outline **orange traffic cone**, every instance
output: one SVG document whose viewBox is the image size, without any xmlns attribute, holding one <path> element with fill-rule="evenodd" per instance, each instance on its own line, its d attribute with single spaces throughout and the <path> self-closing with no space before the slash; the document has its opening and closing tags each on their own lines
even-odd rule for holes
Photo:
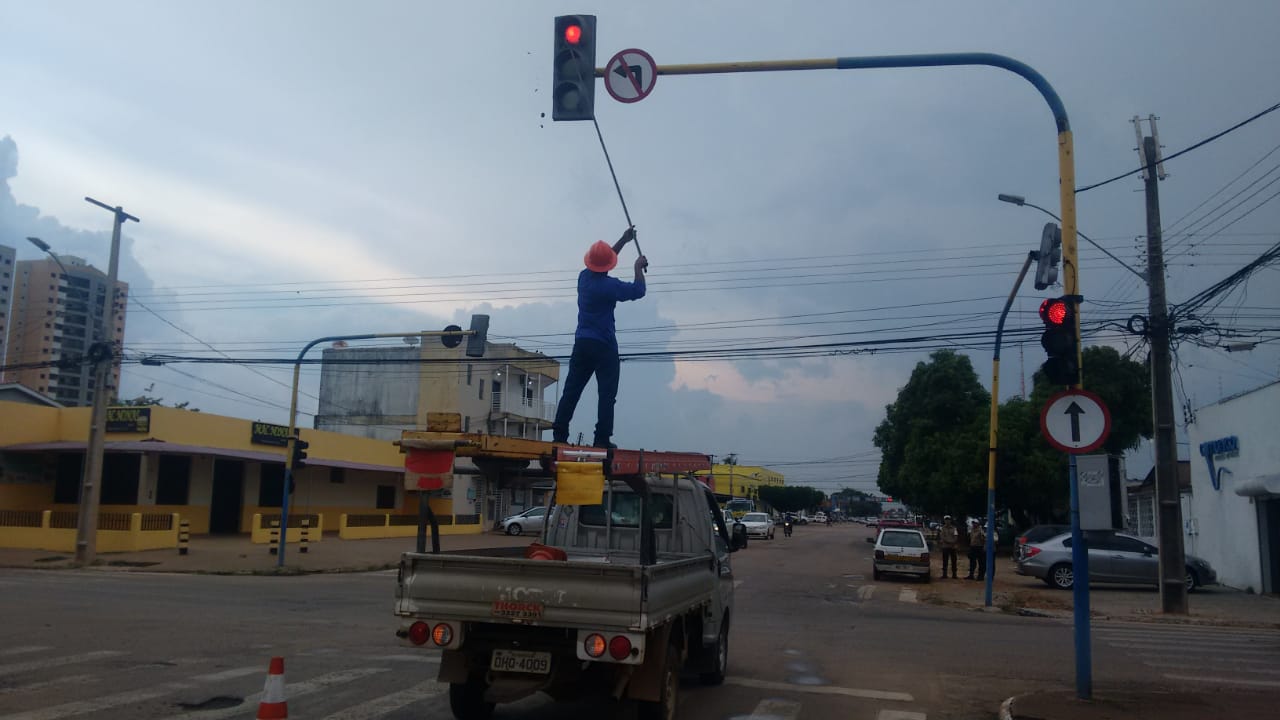
<svg viewBox="0 0 1280 720">
<path fill-rule="evenodd" d="M 283 657 L 274 657 L 270 659 L 269 669 L 262 696 L 256 716 L 257 720 L 283 720 L 288 718 L 287 702 L 285 696 L 284 663 Z"/>
</svg>

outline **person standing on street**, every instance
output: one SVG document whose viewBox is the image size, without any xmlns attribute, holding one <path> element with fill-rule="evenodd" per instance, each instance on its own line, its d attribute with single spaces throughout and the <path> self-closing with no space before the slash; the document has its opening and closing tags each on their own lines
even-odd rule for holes
<svg viewBox="0 0 1280 720">
<path fill-rule="evenodd" d="M 957 553 L 956 549 L 959 538 L 959 534 L 951 516 L 944 516 L 944 523 L 939 533 L 939 541 L 942 551 L 942 570 L 941 577 L 945 579 L 947 575 L 948 562 L 950 562 L 952 579 L 957 577 Z"/>
<path fill-rule="evenodd" d="M 984 580 L 986 571 L 986 556 L 985 552 L 986 538 L 986 533 L 979 520 L 973 520 L 968 540 L 969 544 L 969 571 L 966 579 Z M 977 574 L 975 578 L 975 567 Z"/>
<path fill-rule="evenodd" d="M 597 380 L 598 410 L 593 446 L 600 448 L 615 447 L 611 442 L 614 426 L 614 409 L 619 382 L 620 366 L 615 330 L 614 310 L 618 302 L 641 299 L 646 293 L 644 272 L 649 264 L 643 254 L 634 261 L 634 282 L 627 282 L 607 275 L 618 263 L 618 254 L 627 243 L 635 238 L 635 227 L 629 227 L 612 247 L 603 241 L 594 242 L 584 257 L 585 269 L 580 272 L 577 285 L 578 320 L 568 374 L 553 425 L 553 443 L 567 443 L 569 434 L 569 426 L 582 392 L 592 375 Z"/>
</svg>

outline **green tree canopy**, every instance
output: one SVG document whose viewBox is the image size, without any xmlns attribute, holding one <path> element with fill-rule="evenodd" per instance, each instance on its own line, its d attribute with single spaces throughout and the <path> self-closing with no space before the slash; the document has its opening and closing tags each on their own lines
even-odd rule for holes
<svg viewBox="0 0 1280 720">
<path fill-rule="evenodd" d="M 813 509 L 819 506 L 825 498 L 825 493 L 810 487 L 802 486 L 760 486 L 758 492 L 761 500 L 780 512 L 794 512 Z"/>
</svg>

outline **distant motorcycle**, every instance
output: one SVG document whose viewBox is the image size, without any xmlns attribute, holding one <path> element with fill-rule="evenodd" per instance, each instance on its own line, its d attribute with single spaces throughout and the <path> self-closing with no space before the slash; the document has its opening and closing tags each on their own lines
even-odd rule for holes
<svg viewBox="0 0 1280 720">
<path fill-rule="evenodd" d="M 789 538 L 792 534 L 793 524 L 789 519 L 784 522 L 784 536 Z"/>
</svg>

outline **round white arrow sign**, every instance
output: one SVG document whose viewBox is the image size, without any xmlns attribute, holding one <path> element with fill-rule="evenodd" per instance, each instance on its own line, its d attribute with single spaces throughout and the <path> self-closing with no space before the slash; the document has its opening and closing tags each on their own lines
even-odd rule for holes
<svg viewBox="0 0 1280 720">
<path fill-rule="evenodd" d="M 1041 413 L 1041 426 L 1044 436 L 1051 445 L 1064 452 L 1078 454 L 1091 452 L 1101 446 L 1109 435 L 1111 418 L 1105 403 L 1095 394 L 1077 388 L 1060 392 L 1049 398 Z"/>
</svg>

